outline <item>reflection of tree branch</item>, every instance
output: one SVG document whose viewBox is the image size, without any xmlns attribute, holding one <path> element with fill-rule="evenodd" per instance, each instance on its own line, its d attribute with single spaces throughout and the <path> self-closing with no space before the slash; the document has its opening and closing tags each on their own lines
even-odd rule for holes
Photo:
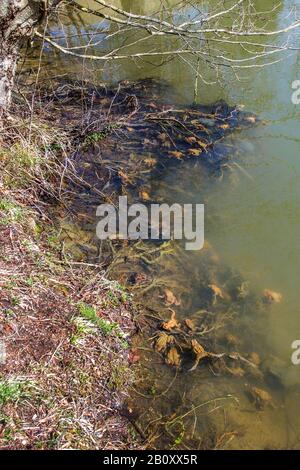
<svg viewBox="0 0 300 470">
<path fill-rule="evenodd" d="M 48 37 L 43 37 L 42 33 L 36 32 L 36 36 L 40 38 L 65 54 L 79 58 L 100 61 L 119 60 L 149 57 L 180 55 L 191 54 L 205 57 L 206 56 L 210 57 L 212 55 L 203 49 L 196 50 L 191 48 L 165 51 L 152 51 L 120 55 L 115 53 L 122 48 L 118 48 L 100 56 L 91 54 L 80 54 L 73 51 L 74 48 L 68 48 L 60 45 Z M 278 62 L 280 59 L 264 64 L 238 65 L 243 62 L 247 62 L 266 57 L 287 49 L 278 48 L 274 50 L 255 55 L 248 58 L 240 59 L 234 59 L 221 55 L 215 55 L 214 59 L 222 60 L 225 62 L 217 65 L 226 65 L 226 62 L 232 63 L 232 68 L 260 68 L 266 65 L 270 65 Z M 77 48 L 85 48 L 81 46 Z M 85 47 L 89 47 L 87 44 Z"/>
<path fill-rule="evenodd" d="M 279 62 L 284 56 L 283 52 L 300 50 L 291 41 L 293 31 L 300 27 L 300 19 L 296 19 L 280 29 L 270 29 L 271 16 L 267 14 L 279 9 L 282 4 L 281 0 L 268 11 L 257 11 L 251 0 L 233 0 L 224 7 L 223 0 L 212 7 L 209 2 L 202 4 L 201 10 L 191 2 L 181 2 L 181 7 L 193 8 L 192 17 L 182 17 L 175 22 L 172 9 L 161 6 L 159 10 L 150 14 L 137 14 L 112 4 L 107 0 L 92 0 L 100 6 L 100 9 L 82 6 L 79 0 L 63 0 L 63 3 L 81 15 L 81 13 L 97 16 L 105 25 L 105 29 L 96 33 L 104 36 L 100 38 L 95 37 L 87 31 L 77 35 L 80 39 L 79 44 L 68 45 L 71 34 L 64 34 L 65 43 L 61 44 L 55 41 L 63 38 L 44 37 L 44 41 L 63 53 L 76 58 L 105 62 L 124 59 L 145 60 L 153 57 L 168 60 L 178 57 L 189 65 L 199 78 L 207 83 L 200 67 L 195 68 L 195 57 L 203 61 L 204 65 L 217 71 L 220 66 L 231 70 L 238 80 L 237 71 L 241 69 L 260 68 Z M 88 53 L 93 49 L 105 41 L 105 51 L 101 54 Z M 166 43 L 157 44 L 157 37 L 169 39 Z M 108 40 L 114 37 L 118 45 L 111 46 Z M 277 37 L 284 34 L 285 41 L 278 44 Z M 138 46 L 143 46 L 143 50 L 136 52 Z M 39 39 L 43 36 L 39 33 L 35 33 Z M 234 45 L 234 50 L 225 47 Z"/>
<path fill-rule="evenodd" d="M 83 12 L 92 14 L 106 19 L 110 21 L 125 25 L 135 27 L 146 29 L 153 34 L 206 34 L 210 33 L 217 34 L 226 34 L 236 36 L 274 36 L 286 33 L 299 27 L 300 27 L 300 20 L 297 21 L 283 28 L 277 30 L 267 31 L 262 29 L 252 31 L 231 29 L 218 27 L 211 27 L 195 29 L 186 29 L 185 26 L 194 26 L 198 24 L 208 23 L 216 19 L 225 18 L 227 14 L 243 4 L 246 0 L 240 0 L 230 8 L 217 13 L 208 17 L 204 17 L 200 20 L 192 21 L 183 23 L 179 26 L 151 16 L 138 15 L 124 11 L 102 0 L 93 0 L 96 2 L 109 9 L 127 17 L 127 21 L 121 19 L 110 15 L 101 11 L 81 6 L 74 0 L 67 0 L 67 4 L 76 8 Z M 147 20 L 149 24 L 140 23 Z M 151 23 L 155 23 L 161 28 L 159 28 Z M 137 22 L 129 21 L 132 20 L 137 20 Z"/>
</svg>

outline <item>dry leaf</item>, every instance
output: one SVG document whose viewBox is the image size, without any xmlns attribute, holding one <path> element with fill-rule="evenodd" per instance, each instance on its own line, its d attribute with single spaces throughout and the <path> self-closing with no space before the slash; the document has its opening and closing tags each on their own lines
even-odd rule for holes
<svg viewBox="0 0 300 470">
<path fill-rule="evenodd" d="M 175 341 L 175 340 L 174 336 L 166 334 L 167 333 L 161 332 L 158 336 L 155 343 L 155 350 L 158 352 L 163 352 L 169 344 L 173 344 Z"/>
<path fill-rule="evenodd" d="M 172 366 L 176 366 L 176 367 L 180 365 L 180 356 L 176 348 L 175 347 L 171 347 L 168 353 L 166 358 L 166 362 L 167 364 Z"/>
<path fill-rule="evenodd" d="M 222 124 L 218 127 L 224 129 L 228 129 L 229 128 L 229 124 L 227 123 L 223 123 L 225 124 Z"/>
<path fill-rule="evenodd" d="M 165 289 L 164 292 L 166 305 L 172 305 L 179 306 L 181 303 L 176 297 L 170 289 Z"/>
<path fill-rule="evenodd" d="M 266 303 L 280 303 L 282 300 L 282 294 L 278 292 L 267 289 L 266 288 L 263 292 L 263 297 Z"/>
<path fill-rule="evenodd" d="M 174 328 L 179 328 L 180 326 L 176 319 L 176 315 L 174 311 L 173 311 L 171 315 L 171 319 L 166 322 L 163 322 L 161 326 L 162 326 L 162 328 L 168 331 Z"/>
<path fill-rule="evenodd" d="M 189 329 L 192 331 L 195 331 L 196 329 L 196 327 L 192 320 L 191 320 L 187 318 L 184 321 L 185 324 L 188 328 Z"/>
<path fill-rule="evenodd" d="M 168 153 L 169 155 L 178 159 L 180 159 L 184 157 L 184 154 L 182 152 L 178 151 L 169 151 Z"/>
</svg>

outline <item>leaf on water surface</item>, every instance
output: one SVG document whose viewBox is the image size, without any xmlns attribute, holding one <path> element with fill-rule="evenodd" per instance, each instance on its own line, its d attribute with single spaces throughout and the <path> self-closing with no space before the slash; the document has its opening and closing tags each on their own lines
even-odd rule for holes
<svg viewBox="0 0 300 470">
<path fill-rule="evenodd" d="M 172 366 L 176 366 L 176 367 L 180 365 L 180 356 L 176 348 L 177 347 L 171 347 L 167 354 L 166 361 L 167 364 Z"/>
<path fill-rule="evenodd" d="M 185 156 L 184 155 L 182 152 L 178 151 L 170 151 L 167 153 L 171 156 L 176 158 L 177 159 L 181 159 Z"/>
<path fill-rule="evenodd" d="M 279 303 L 281 302 L 283 297 L 281 293 L 267 289 L 266 288 L 263 292 L 263 298 L 265 302 L 270 303 Z"/>
<path fill-rule="evenodd" d="M 166 305 L 173 305 L 178 306 L 182 303 L 176 297 L 170 289 L 165 289 L 164 292 L 165 297 L 165 301 Z"/>
<path fill-rule="evenodd" d="M 166 322 L 163 322 L 161 326 L 162 326 L 162 328 L 168 331 L 169 331 L 174 328 L 179 328 L 180 326 L 176 318 L 176 313 L 173 311 L 171 315 L 171 319 Z"/>
<path fill-rule="evenodd" d="M 167 333 L 161 332 L 158 336 L 155 343 L 155 350 L 158 352 L 163 352 L 169 344 L 173 344 L 175 341 L 175 340 L 174 336 L 166 334 Z"/>
<path fill-rule="evenodd" d="M 193 321 L 187 318 L 184 321 L 185 325 L 187 326 L 189 330 L 194 331 L 196 330 L 196 327 Z"/>
</svg>

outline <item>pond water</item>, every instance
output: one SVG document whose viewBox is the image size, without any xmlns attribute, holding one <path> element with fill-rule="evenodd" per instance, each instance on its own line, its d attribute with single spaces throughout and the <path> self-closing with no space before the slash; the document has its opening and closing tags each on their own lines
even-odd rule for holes
<svg viewBox="0 0 300 470">
<path fill-rule="evenodd" d="M 300 337 L 300 300 L 298 290 L 300 267 L 300 174 L 299 141 L 300 107 L 291 103 L 292 82 L 300 78 L 299 55 L 295 52 L 287 55 L 285 60 L 266 67 L 245 69 L 240 82 L 221 69 L 218 83 L 206 84 L 199 80 L 197 103 L 208 103 L 223 99 L 230 104 L 244 104 L 245 110 L 255 113 L 266 122 L 234 134 L 227 140 L 235 149 L 234 165 L 213 183 L 200 185 L 201 176 L 189 162 L 155 180 L 150 190 L 155 194 L 174 202 L 182 202 L 182 193 L 188 193 L 193 202 L 205 203 L 205 236 L 214 250 L 220 264 L 239 274 L 257 298 L 265 288 L 282 293 L 282 302 L 259 313 L 263 318 L 250 316 L 251 331 L 257 331 L 248 338 L 243 337 L 247 328 L 247 310 L 235 333 L 247 344 L 245 350 L 258 352 L 266 360 L 268 355 L 276 358 L 276 374 L 280 379 L 280 386 L 263 385 L 272 395 L 272 403 L 259 409 L 251 403 L 245 393 L 248 380 L 245 376 L 238 378 L 219 375 L 208 367 L 190 372 L 176 372 L 151 353 L 149 340 L 137 339 L 137 345 L 146 349 L 141 376 L 145 378 L 147 386 L 136 387 L 138 395 L 134 397 L 130 406 L 139 408 L 137 423 L 153 444 L 159 447 L 187 448 L 204 447 L 249 449 L 300 447 L 300 419 L 299 415 L 300 383 L 300 368 L 291 364 L 291 343 Z M 68 59 L 56 53 L 55 58 L 59 73 L 71 73 L 78 78 L 93 79 L 110 83 L 125 79 L 135 80 L 150 77 L 167 80 L 173 88 L 172 99 L 174 103 L 191 104 L 194 98 L 196 60 L 189 59 L 193 68 L 178 57 L 161 65 L 158 60 L 131 61 L 121 60 L 104 66 Z M 187 308 L 182 306 L 178 314 L 181 319 L 200 308 L 195 274 L 200 262 L 196 255 L 188 255 L 182 262 L 182 271 L 189 284 L 191 301 Z M 131 12 L 145 13 L 158 9 L 159 1 L 123 1 L 115 3 Z M 291 20 L 286 16 L 292 4 L 300 7 L 300 2 L 286 0 L 281 8 L 272 13 L 272 21 L 268 27 L 281 28 Z M 95 17 L 83 15 L 75 28 L 64 19 L 64 31 L 95 31 L 99 26 Z M 172 12 L 174 18 L 196 14 L 192 7 L 177 8 L 176 1 L 163 2 Z M 113 38 L 94 49 L 98 54 L 112 45 Z M 271 9 L 273 1 L 259 1 L 259 10 Z M 214 79 L 214 71 L 203 68 L 203 74 L 207 80 Z M 169 421 L 166 427 L 154 427 L 159 419 Z M 53 27 L 52 32 L 57 38 L 62 32 L 62 28 Z M 142 43 L 132 47 L 134 52 L 144 51 Z M 198 2 L 211 7 L 216 2 Z M 162 40 L 157 47 L 166 47 L 167 42 Z M 174 188 L 166 193 L 166 187 Z M 227 45 L 227 50 L 236 47 Z"/>
</svg>

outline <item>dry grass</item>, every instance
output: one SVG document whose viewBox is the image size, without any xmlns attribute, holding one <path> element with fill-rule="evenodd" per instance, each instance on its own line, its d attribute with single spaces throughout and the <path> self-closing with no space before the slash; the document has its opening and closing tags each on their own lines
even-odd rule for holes
<svg viewBox="0 0 300 470">
<path fill-rule="evenodd" d="M 65 171 L 69 137 L 40 119 L 37 125 L 29 116 L 8 122 L 5 133 L 6 138 L 0 150 L 0 339 L 6 346 L 6 362 L 0 366 L 0 449 L 62 449 L 66 448 L 87 449 L 127 449 L 133 446 L 133 435 L 127 420 L 121 415 L 128 389 L 133 377 L 128 358 L 129 347 L 128 341 L 135 328 L 133 321 L 134 309 L 129 296 L 117 283 L 108 281 L 99 267 L 77 263 L 65 258 L 51 212 L 54 203 L 64 205 L 68 197 L 62 176 Z"/>
</svg>

